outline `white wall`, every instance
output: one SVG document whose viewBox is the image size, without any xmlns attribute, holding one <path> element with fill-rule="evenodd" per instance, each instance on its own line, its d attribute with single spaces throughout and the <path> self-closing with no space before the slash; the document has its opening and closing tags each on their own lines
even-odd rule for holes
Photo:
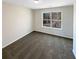
<svg viewBox="0 0 79 59">
<path fill-rule="evenodd" d="M 32 26 L 32 11 L 30 9 L 26 8 L 25 9 L 22 5 L 22 7 L 9 4 L 3 2 L 2 7 L 2 28 L 3 26 L 2 30 L 3 28 L 2 34 L 3 38 L 2 36 L 2 47 L 6 47 L 8 45 L 12 43 L 18 39 L 33 31 Z"/>
<path fill-rule="evenodd" d="M 76 5 L 75 4 L 76 2 L 74 0 L 74 9 L 73 7 L 74 11 L 73 9 L 74 14 L 72 15 L 74 16 L 73 19 L 74 17 L 73 24 L 73 53 L 76 59 L 76 38 L 77 40 L 76 35 Z"/>
<path fill-rule="evenodd" d="M 65 6 L 63 7 L 59 7 L 46 9 L 32 10 L 35 12 L 33 12 L 35 16 L 33 17 L 35 17 L 34 20 L 35 21 L 34 26 L 34 30 L 37 31 L 38 31 L 50 34 L 61 36 L 71 38 L 73 38 L 73 6 Z M 42 22 L 42 13 L 45 12 L 53 12 L 54 11 L 61 11 L 62 13 L 62 29 L 60 29 L 48 28 L 42 27 L 43 20 Z"/>
</svg>

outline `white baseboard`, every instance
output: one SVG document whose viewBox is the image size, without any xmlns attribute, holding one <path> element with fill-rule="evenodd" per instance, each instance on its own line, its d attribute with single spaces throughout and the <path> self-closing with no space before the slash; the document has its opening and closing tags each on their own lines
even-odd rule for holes
<svg viewBox="0 0 79 59">
<path fill-rule="evenodd" d="M 73 54 L 75 57 L 76 59 L 76 55 L 74 51 L 74 50 L 72 50 Z"/>
<path fill-rule="evenodd" d="M 9 43 L 4 46 L 1 47 L 4 48 L 18 40 L 23 37 L 31 33 L 32 32 L 34 31 L 31 31 L 21 36 Z"/>
<path fill-rule="evenodd" d="M 44 33 L 53 35 L 62 37 L 67 38 L 74 39 L 71 37 L 69 37 L 62 35 L 51 33 L 53 34 L 50 33 L 38 30 L 35 30 L 35 31 Z"/>
</svg>

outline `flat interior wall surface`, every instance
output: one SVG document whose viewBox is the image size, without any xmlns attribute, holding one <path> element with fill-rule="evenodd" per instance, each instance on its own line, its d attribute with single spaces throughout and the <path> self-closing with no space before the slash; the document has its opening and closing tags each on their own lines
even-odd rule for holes
<svg viewBox="0 0 79 59">
<path fill-rule="evenodd" d="M 73 6 L 71 5 L 69 6 L 57 7 L 53 8 L 41 9 L 33 10 L 34 12 L 33 11 L 34 17 L 34 23 L 35 21 L 34 26 L 34 31 L 37 31 L 46 33 L 60 36 L 69 38 L 73 38 Z M 55 28 L 45 27 L 41 24 L 43 24 L 43 13 L 52 12 L 59 12 L 60 10 L 61 14 L 61 29 Z"/>
<path fill-rule="evenodd" d="M 24 6 L 18 6 L 10 4 L 3 2 L 2 5 L 2 30 L 3 28 L 2 35 L 2 47 L 4 47 L 12 43 L 18 39 L 24 36 L 33 31 L 32 26 L 32 13 L 31 9 L 23 7 Z"/>
</svg>

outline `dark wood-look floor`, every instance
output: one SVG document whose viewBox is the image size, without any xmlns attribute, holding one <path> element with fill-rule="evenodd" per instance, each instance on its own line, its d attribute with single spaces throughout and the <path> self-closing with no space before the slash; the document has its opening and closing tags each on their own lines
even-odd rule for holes
<svg viewBox="0 0 79 59">
<path fill-rule="evenodd" d="M 37 32 L 33 32 L 31 33 L 28 35 L 27 35 L 24 37 L 15 42 L 10 45 L 6 47 L 1 51 L 3 52 L 2 55 L 3 59 L 75 59 L 72 52 L 72 40 L 60 37 L 50 35 L 42 33 Z"/>
</svg>

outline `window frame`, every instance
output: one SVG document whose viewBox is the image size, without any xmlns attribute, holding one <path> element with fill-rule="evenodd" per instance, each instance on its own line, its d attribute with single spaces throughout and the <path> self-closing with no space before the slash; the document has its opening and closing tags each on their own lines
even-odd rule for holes
<svg viewBox="0 0 79 59">
<path fill-rule="evenodd" d="M 63 26 L 63 12 L 62 11 L 45 11 L 41 13 L 42 15 L 41 19 L 42 17 L 42 27 L 44 28 L 53 29 L 57 29 L 62 30 Z M 51 22 L 52 17 L 51 17 L 51 13 L 53 12 L 61 12 L 61 20 L 57 20 L 60 21 L 61 21 L 61 28 L 51 27 L 53 26 L 47 27 L 49 26 L 43 26 L 43 14 L 46 13 L 50 13 L 50 18 L 51 18 L 50 21 Z M 53 21 L 58 21 L 56 20 L 55 20 Z M 49 24 L 53 25 L 52 24 L 52 23 Z"/>
</svg>

